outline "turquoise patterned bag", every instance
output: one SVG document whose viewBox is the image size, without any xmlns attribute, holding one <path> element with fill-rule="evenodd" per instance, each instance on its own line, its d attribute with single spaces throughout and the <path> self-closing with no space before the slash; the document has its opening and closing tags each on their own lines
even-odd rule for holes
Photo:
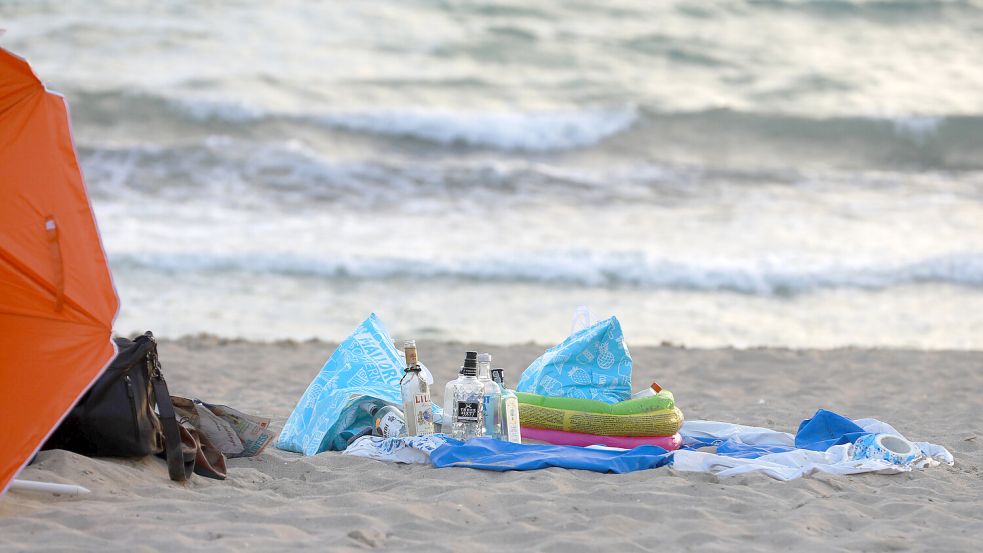
<svg viewBox="0 0 983 553">
<path fill-rule="evenodd" d="M 401 404 L 399 382 L 403 374 L 404 355 L 394 347 L 392 339 L 382 322 L 373 313 L 347 338 L 338 347 L 306 390 L 281 431 L 276 448 L 311 455 L 324 451 L 344 449 L 347 441 L 341 434 L 350 427 L 365 424 L 370 410 L 365 403 L 384 403 Z"/>
<path fill-rule="evenodd" d="M 631 386 L 632 360 L 624 340 L 620 324 L 615 316 L 572 334 L 560 344 L 548 350 L 531 364 L 522 374 L 516 390 L 546 396 L 591 399 L 613 404 L 631 398 Z"/>
</svg>

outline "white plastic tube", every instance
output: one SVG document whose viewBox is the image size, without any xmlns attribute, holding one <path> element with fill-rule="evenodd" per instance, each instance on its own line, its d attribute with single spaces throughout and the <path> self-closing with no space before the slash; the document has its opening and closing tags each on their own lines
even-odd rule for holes
<svg viewBox="0 0 983 553">
<path fill-rule="evenodd" d="M 78 496 L 90 493 L 90 490 L 82 486 L 71 484 L 60 484 L 14 479 L 8 489 L 15 491 L 22 491 L 57 494 L 72 496 Z"/>
<path fill-rule="evenodd" d="M 571 324 L 571 329 L 570 334 L 573 334 L 591 326 L 593 322 L 593 315 L 587 306 L 579 306 L 575 311 Z"/>
</svg>

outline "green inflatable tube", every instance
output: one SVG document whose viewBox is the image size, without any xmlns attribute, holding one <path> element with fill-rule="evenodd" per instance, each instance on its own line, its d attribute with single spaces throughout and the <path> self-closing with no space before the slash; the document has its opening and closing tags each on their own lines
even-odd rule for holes
<svg viewBox="0 0 983 553">
<path fill-rule="evenodd" d="M 609 404 L 595 400 L 558 397 L 550 397 L 521 392 L 517 392 L 518 402 L 522 404 L 547 408 L 608 415 L 637 415 L 674 408 L 674 398 L 671 392 L 667 390 L 662 390 L 656 395 L 622 401 L 614 404 Z"/>
</svg>

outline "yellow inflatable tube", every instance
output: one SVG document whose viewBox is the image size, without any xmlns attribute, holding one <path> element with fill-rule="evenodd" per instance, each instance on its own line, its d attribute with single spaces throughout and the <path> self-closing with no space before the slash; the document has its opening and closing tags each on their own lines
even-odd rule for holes
<svg viewBox="0 0 983 553">
<path fill-rule="evenodd" d="M 631 415 L 616 415 L 550 408 L 521 402 L 518 407 L 521 425 L 536 428 L 609 436 L 670 436 L 678 432 L 684 421 L 682 412 L 674 406 L 672 408 Z"/>
</svg>

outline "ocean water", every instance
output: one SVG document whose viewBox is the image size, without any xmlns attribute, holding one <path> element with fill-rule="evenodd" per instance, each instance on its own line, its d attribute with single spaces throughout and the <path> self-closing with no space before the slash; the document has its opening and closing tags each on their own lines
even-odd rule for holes
<svg viewBox="0 0 983 553">
<path fill-rule="evenodd" d="M 565 336 L 575 307 L 587 304 L 598 317 L 617 314 L 631 346 L 667 342 L 698 346 L 732 346 L 983 348 L 983 18 L 983 2 L 894 0 L 662 2 L 487 2 L 421 1 L 318 4 L 258 1 L 165 3 L 94 1 L 0 3 L 1 45 L 29 59 L 49 87 L 65 94 L 71 106 L 75 138 L 122 302 L 117 331 L 151 329 L 167 337 L 203 332 L 256 339 L 340 339 L 373 310 L 400 336 L 509 343 L 558 341 Z"/>
</svg>

